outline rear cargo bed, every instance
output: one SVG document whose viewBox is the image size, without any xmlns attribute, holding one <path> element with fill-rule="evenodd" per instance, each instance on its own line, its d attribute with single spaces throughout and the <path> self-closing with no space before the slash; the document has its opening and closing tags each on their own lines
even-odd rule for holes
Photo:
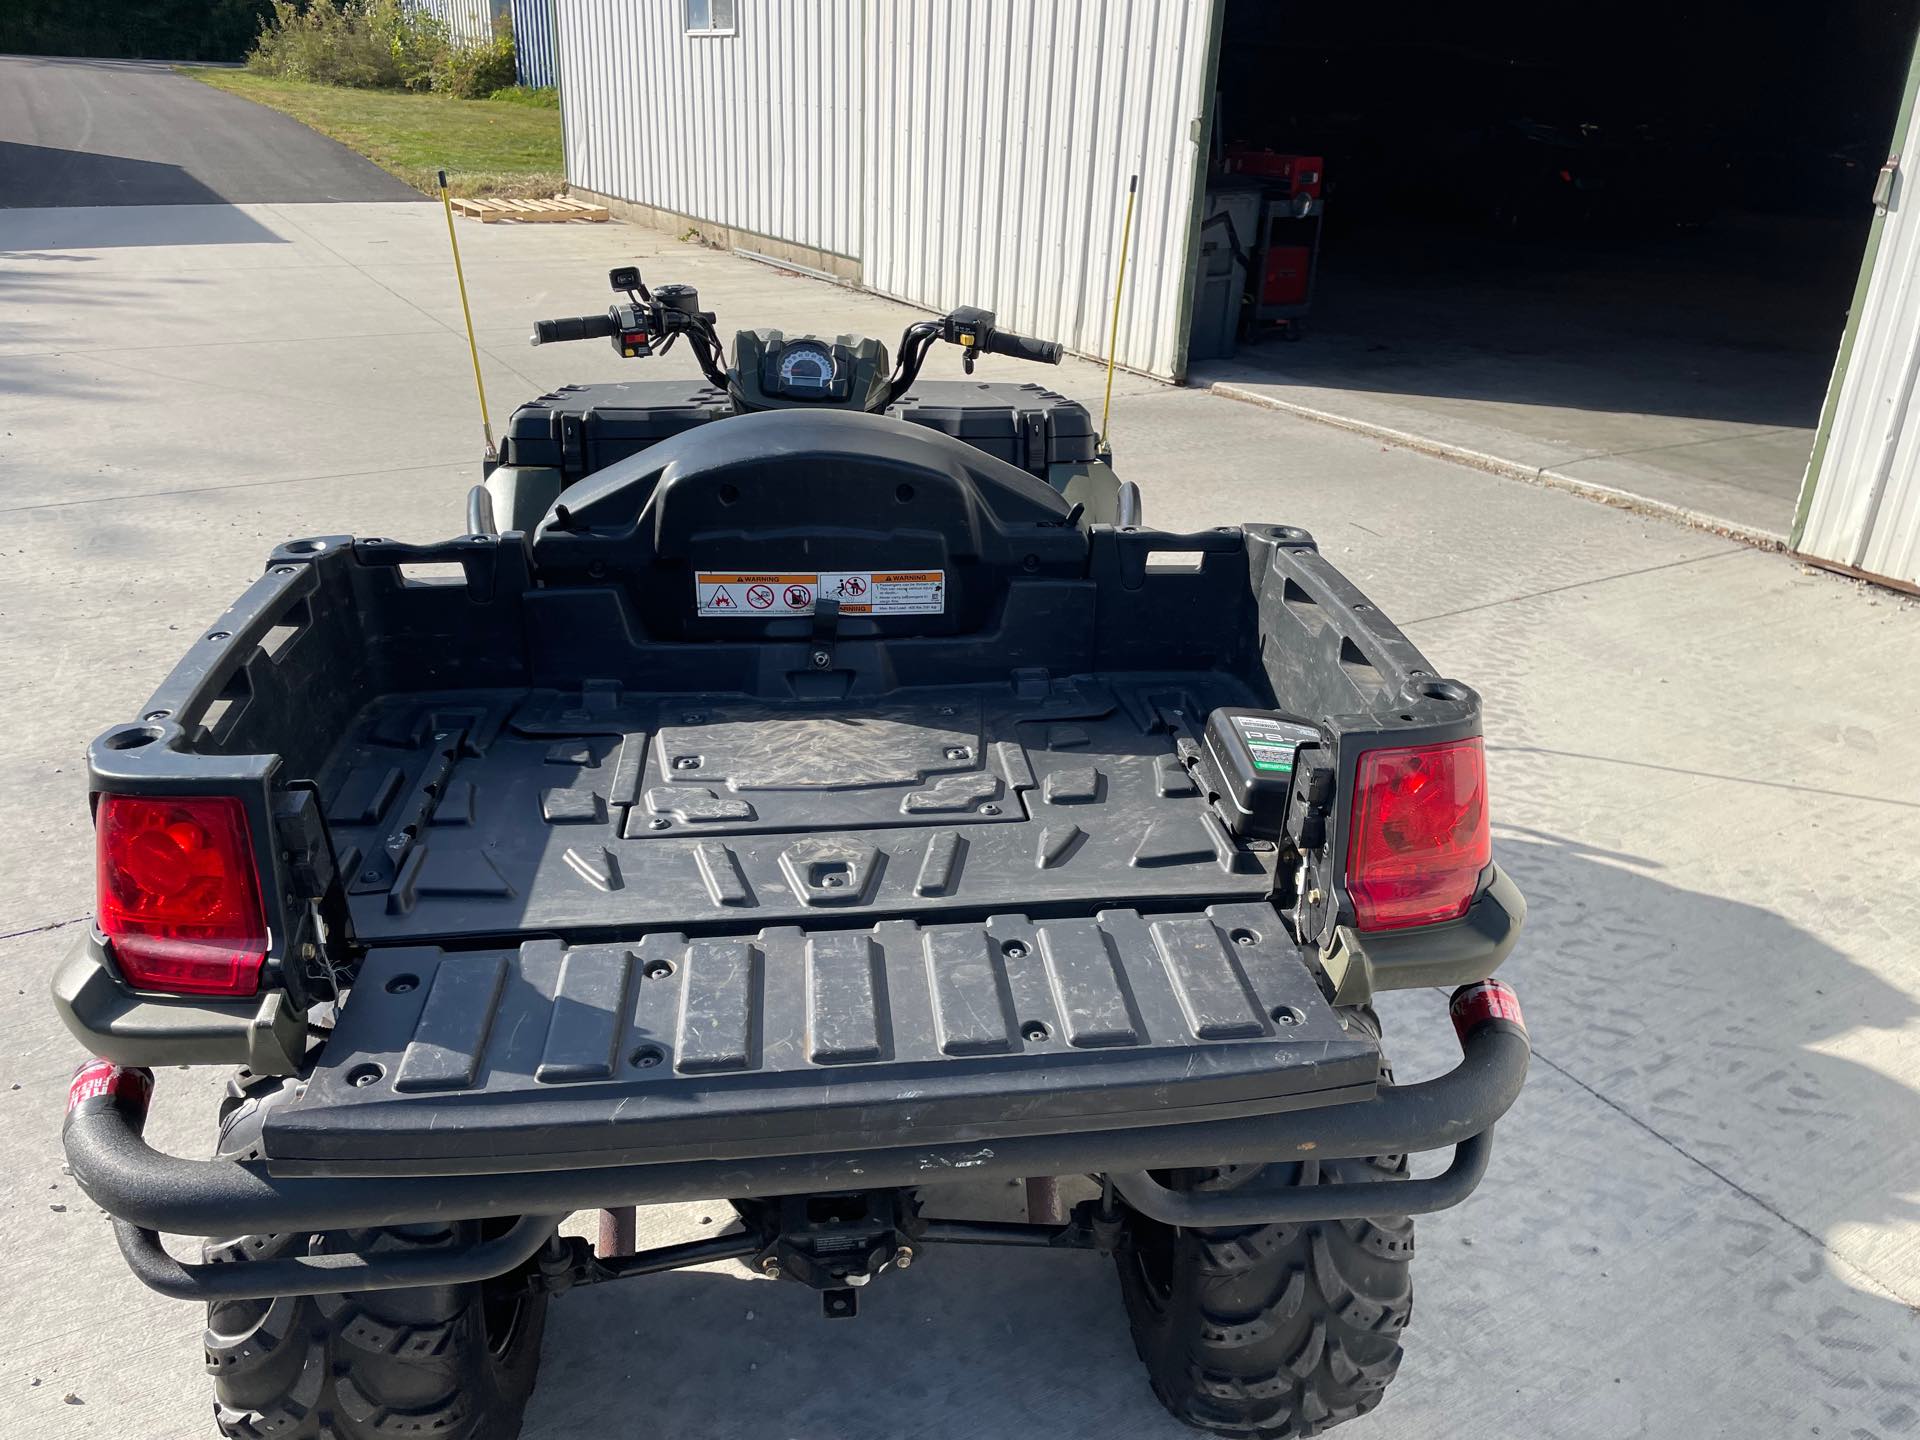
<svg viewBox="0 0 1920 1440">
<path fill-rule="evenodd" d="M 270 933 L 261 994 L 223 1003 L 206 1050 L 312 1077 L 266 1123 L 264 1152 L 275 1169 L 384 1174 L 547 1168 L 932 1145 L 1253 1116 L 1371 1094 L 1376 1047 L 1341 1028 L 1321 959 L 1342 911 L 1343 791 L 1365 746 L 1432 743 L 1478 733 L 1477 698 L 1427 663 L 1294 529 L 1267 526 L 1172 534 L 1097 524 L 1037 479 L 923 427 L 858 417 L 747 417 L 664 442 L 579 484 L 532 537 L 475 535 L 428 548 L 334 536 L 283 545 L 262 580 L 199 640 L 137 723 L 108 732 L 90 753 L 94 791 L 231 795 L 247 815 Z M 1207 717 L 1225 709 L 1290 716 L 1316 786 L 1265 781 L 1301 805 L 1216 806 Z M 812 601 L 807 583 L 838 572 L 917 576 L 937 598 L 900 614 Z M 750 575 L 810 596 L 802 614 L 713 612 L 709 574 Z M 78 1028 L 145 1026 L 165 1000 L 106 994 Z M 316 1063 L 301 1047 L 310 1015 L 345 989 Z"/>
<path fill-rule="evenodd" d="M 1267 895 L 1273 887 L 1274 845 L 1235 841 L 1206 803 L 1184 760 L 1209 709 L 1249 698 L 1229 676 L 1190 674 L 1081 677 L 891 693 L 881 702 L 827 705 L 633 692 L 608 684 L 575 691 L 493 691 L 387 696 L 364 711 L 322 770 L 320 792 L 358 936 L 369 944 L 549 932 L 576 938 L 631 936 L 662 926 L 697 931 L 858 915 L 1067 911 Z"/>
</svg>

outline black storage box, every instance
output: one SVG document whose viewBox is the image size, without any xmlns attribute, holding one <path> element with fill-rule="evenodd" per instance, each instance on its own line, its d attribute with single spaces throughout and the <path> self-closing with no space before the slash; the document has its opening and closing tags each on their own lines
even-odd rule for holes
<svg viewBox="0 0 1920 1440">
<path fill-rule="evenodd" d="M 508 423 L 503 449 L 503 463 L 524 467 L 551 467 L 561 471 L 567 484 L 647 448 L 654 443 L 732 413 L 726 394 L 702 381 L 682 380 L 570 385 L 518 407 Z"/>
<path fill-rule="evenodd" d="M 991 384 L 966 381 L 920 381 L 888 412 L 903 420 L 940 431 L 1044 479 L 1051 464 L 1088 462 L 1094 459 L 1096 438 L 1089 413 L 1083 406 L 1037 384 Z"/>
</svg>

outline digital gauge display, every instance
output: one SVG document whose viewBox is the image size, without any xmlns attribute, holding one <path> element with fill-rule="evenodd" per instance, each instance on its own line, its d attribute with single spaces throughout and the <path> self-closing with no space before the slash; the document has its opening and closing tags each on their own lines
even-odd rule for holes
<svg viewBox="0 0 1920 1440">
<path fill-rule="evenodd" d="M 788 345 L 780 355 L 777 372 L 779 391 L 787 395 L 806 398 L 827 396 L 835 391 L 836 367 L 834 357 L 824 346 L 806 342 Z"/>
</svg>

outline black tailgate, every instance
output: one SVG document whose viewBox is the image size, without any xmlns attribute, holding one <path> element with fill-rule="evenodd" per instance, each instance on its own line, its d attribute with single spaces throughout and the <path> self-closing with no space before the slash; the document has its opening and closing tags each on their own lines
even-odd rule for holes
<svg viewBox="0 0 1920 1440">
<path fill-rule="evenodd" d="M 275 1173 L 385 1174 L 501 1171 L 937 1144 L 1240 1116 L 1367 1097 L 1377 1077 L 1377 1050 L 1340 1027 L 1270 904 L 1230 902 L 1198 912 L 1145 915 L 1125 908 L 1069 920 L 1000 915 L 982 924 L 921 925 L 905 919 L 840 931 L 783 926 L 737 937 L 654 933 L 638 943 L 567 946 L 556 940 L 461 952 L 422 946 L 378 951 L 368 958 L 318 1068 L 298 1100 L 273 1110 L 264 1138 Z"/>
</svg>

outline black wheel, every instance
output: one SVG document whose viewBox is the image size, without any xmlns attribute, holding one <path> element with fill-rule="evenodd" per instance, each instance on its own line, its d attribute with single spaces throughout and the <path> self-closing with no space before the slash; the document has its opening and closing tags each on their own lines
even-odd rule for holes
<svg viewBox="0 0 1920 1440">
<path fill-rule="evenodd" d="M 436 1440 L 513 1440 L 535 1381 L 549 1295 L 529 1290 L 524 1267 L 487 1282 L 349 1294 L 210 1303 L 204 1342 L 206 1366 L 214 1381 L 216 1423 L 222 1436 L 248 1440 L 388 1440 L 401 1436 L 429 1436 Z M 375 1252 L 442 1246 L 498 1233 L 513 1222 L 501 1219 L 334 1232 L 248 1236 L 205 1246 L 206 1259 L 225 1264 L 340 1251 Z M 288 1081 L 240 1072 L 221 1107 L 219 1156 L 256 1159 L 264 1116 L 291 1093 Z"/>
<path fill-rule="evenodd" d="M 1117 1264 L 1134 1341 L 1157 1396 L 1177 1419 L 1202 1430 L 1263 1437 L 1309 1436 L 1374 1409 L 1400 1365 L 1400 1336 L 1411 1313 L 1412 1218 L 1183 1230 L 1128 1210 Z M 1404 1155 L 1359 1160 L 1309 1161 L 1268 1172 L 1268 1178 L 1302 1186 L 1406 1178 Z M 1240 1175 L 1224 1172 L 1178 1172 L 1161 1180 L 1200 1189 L 1230 1187 Z M 1357 1010 L 1348 1016 L 1349 1027 L 1379 1034 L 1372 1012 Z"/>
<path fill-rule="evenodd" d="M 216 1421 L 221 1435 L 241 1440 L 386 1440 L 396 1436 L 432 1436 L 436 1440 L 513 1440 L 535 1380 L 548 1296 L 529 1291 L 523 1271 L 490 1282 L 340 1295 L 210 1303 L 204 1343 L 207 1369 L 214 1379 Z M 382 1251 L 448 1244 L 473 1224 L 247 1237 L 206 1247 L 208 1260 L 231 1263 L 337 1250 Z"/>
</svg>

